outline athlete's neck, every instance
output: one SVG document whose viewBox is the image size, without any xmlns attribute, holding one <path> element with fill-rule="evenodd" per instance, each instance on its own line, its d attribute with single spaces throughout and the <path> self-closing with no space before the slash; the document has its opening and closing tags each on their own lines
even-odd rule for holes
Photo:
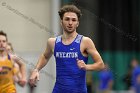
<svg viewBox="0 0 140 93">
<path fill-rule="evenodd" d="M 5 51 L 0 51 L 0 57 L 6 56 L 7 54 L 7 52 Z"/>
<path fill-rule="evenodd" d="M 62 38 L 62 40 L 63 44 L 67 45 L 71 44 L 76 37 L 78 33 L 76 32 L 74 33 L 63 33 Z"/>
<path fill-rule="evenodd" d="M 68 39 L 72 39 L 76 38 L 76 37 L 78 33 L 76 32 L 72 33 L 63 33 L 62 38 L 62 39 L 66 39 L 64 40 Z"/>
<path fill-rule="evenodd" d="M 4 61 L 7 57 L 7 53 L 4 51 L 2 52 L 0 52 L 0 61 Z"/>
</svg>

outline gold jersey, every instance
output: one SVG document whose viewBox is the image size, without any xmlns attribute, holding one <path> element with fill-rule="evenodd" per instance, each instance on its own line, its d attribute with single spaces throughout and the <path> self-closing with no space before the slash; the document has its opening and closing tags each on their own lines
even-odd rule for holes
<svg viewBox="0 0 140 93">
<path fill-rule="evenodd" d="M 16 93 L 16 91 L 13 78 L 14 75 L 13 70 L 13 64 L 11 60 L 9 54 L 6 59 L 4 61 L 0 61 L 0 93 Z"/>
</svg>

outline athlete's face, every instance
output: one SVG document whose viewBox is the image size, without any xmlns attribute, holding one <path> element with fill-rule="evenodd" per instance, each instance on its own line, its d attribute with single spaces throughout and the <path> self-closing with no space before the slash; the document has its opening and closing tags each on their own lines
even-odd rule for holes
<svg viewBox="0 0 140 93">
<path fill-rule="evenodd" d="M 12 51 L 12 49 L 10 45 L 7 45 L 6 49 L 8 50 L 6 51 Z"/>
<path fill-rule="evenodd" d="M 5 36 L 1 35 L 0 36 L 0 51 L 4 51 L 6 49 L 7 45 L 7 41 Z"/>
<path fill-rule="evenodd" d="M 77 13 L 70 12 L 66 12 L 64 15 L 62 21 L 61 19 L 61 24 L 63 28 L 63 30 L 69 33 L 71 33 L 75 31 L 76 31 L 77 26 L 78 28 L 79 22 L 78 18 L 76 14 Z"/>
<path fill-rule="evenodd" d="M 134 68 L 139 65 L 138 64 L 137 60 L 133 59 L 131 64 L 133 68 L 134 66 Z"/>
</svg>

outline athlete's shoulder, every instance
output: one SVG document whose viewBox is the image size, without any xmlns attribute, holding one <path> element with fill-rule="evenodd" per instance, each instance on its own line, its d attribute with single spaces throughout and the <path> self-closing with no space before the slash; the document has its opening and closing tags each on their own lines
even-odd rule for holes
<svg viewBox="0 0 140 93">
<path fill-rule="evenodd" d="M 9 53 L 8 54 L 8 59 L 13 59 L 15 55 L 15 54 L 11 52 Z"/>
<path fill-rule="evenodd" d="M 13 61 L 18 61 L 19 59 L 16 54 L 9 54 L 10 59 Z"/>
<path fill-rule="evenodd" d="M 82 41 L 87 42 L 93 42 L 91 39 L 91 38 L 84 36 L 83 35 Z"/>
<path fill-rule="evenodd" d="M 82 44 L 86 47 L 96 46 L 94 44 L 94 43 L 91 38 L 84 36 L 83 36 L 82 40 Z"/>
<path fill-rule="evenodd" d="M 54 41 L 55 43 L 56 37 L 52 37 L 50 38 L 49 38 L 47 42 L 53 43 Z"/>
<path fill-rule="evenodd" d="M 52 37 L 47 40 L 47 45 L 51 48 L 53 48 L 55 44 L 56 38 L 57 37 Z"/>
<path fill-rule="evenodd" d="M 50 37 L 49 39 L 48 37 L 47 43 L 55 43 L 56 39 L 56 37 Z"/>
</svg>

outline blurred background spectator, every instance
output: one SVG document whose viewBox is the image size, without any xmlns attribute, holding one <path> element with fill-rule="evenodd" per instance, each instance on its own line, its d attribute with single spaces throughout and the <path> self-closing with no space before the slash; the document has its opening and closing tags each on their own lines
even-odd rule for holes
<svg viewBox="0 0 140 93">
<path fill-rule="evenodd" d="M 100 71 L 99 74 L 99 89 L 98 93 L 111 93 L 113 86 L 113 73 L 110 71 L 109 66 L 106 62 L 104 70 Z"/>
</svg>

